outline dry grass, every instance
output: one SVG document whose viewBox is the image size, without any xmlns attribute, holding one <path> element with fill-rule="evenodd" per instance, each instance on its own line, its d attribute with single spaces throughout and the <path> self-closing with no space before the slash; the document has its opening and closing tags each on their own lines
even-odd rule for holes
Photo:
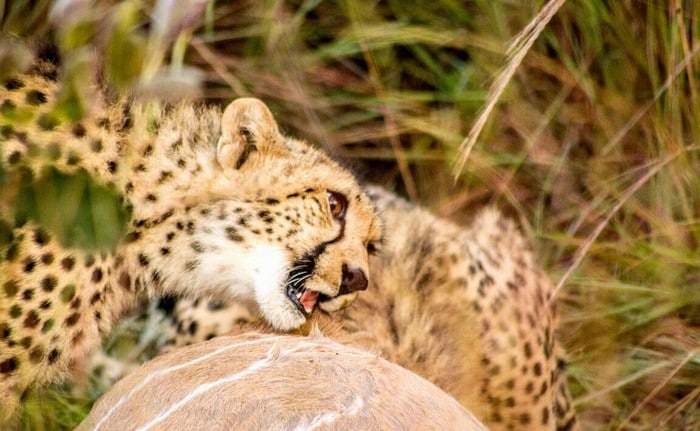
<svg viewBox="0 0 700 431">
<path fill-rule="evenodd" d="M 563 322 L 562 335 L 570 355 L 571 382 L 585 429 L 699 429 L 700 425 L 700 100 L 700 3 L 689 0 L 568 0 L 559 8 L 548 23 L 534 18 L 545 2 L 418 0 L 407 6 L 403 1 L 249 1 L 202 5 L 203 12 L 166 17 L 161 9 L 151 21 L 146 8 L 134 3 L 74 10 L 56 18 L 66 31 L 58 32 L 62 45 L 74 51 L 92 40 L 105 54 L 109 74 L 117 85 L 134 84 L 153 92 L 174 81 L 186 89 L 198 78 L 185 64 L 204 71 L 204 95 L 215 104 L 242 95 L 255 95 L 267 101 L 288 133 L 303 136 L 351 162 L 367 178 L 395 188 L 446 217 L 465 222 L 477 206 L 494 203 L 518 219 L 535 239 L 541 260 L 558 286 L 558 301 Z M 507 51 L 518 32 L 539 23 L 546 24 L 530 46 L 520 43 L 522 57 Z M 468 154 L 461 146 L 481 111 L 493 101 L 477 140 L 467 142 Z M 511 58 L 519 60 L 499 93 L 489 89 Z M 23 33 L 45 32 L 45 25 L 19 25 L 10 16 L 4 25 Z M 121 53 L 136 46 L 142 54 L 125 63 Z M 466 163 L 455 178 L 454 167 L 464 155 Z M 33 22 L 44 23 L 39 12 Z"/>
</svg>

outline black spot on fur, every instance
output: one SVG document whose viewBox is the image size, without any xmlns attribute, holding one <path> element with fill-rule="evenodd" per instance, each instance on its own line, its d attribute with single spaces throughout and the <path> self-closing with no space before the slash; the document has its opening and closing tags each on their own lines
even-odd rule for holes
<svg viewBox="0 0 700 431">
<path fill-rule="evenodd" d="M 3 289 L 5 293 L 8 298 L 12 298 L 18 292 L 19 288 L 16 282 L 12 280 L 5 282 L 3 286 Z"/>
<path fill-rule="evenodd" d="M 111 160 L 107 162 L 107 168 L 110 173 L 113 174 L 117 171 L 118 167 L 118 163 L 116 161 L 112 160 Z"/>
<path fill-rule="evenodd" d="M 171 314 L 174 310 L 178 300 L 175 296 L 165 295 L 167 296 L 160 297 L 158 301 L 157 308 L 163 311 L 167 314 Z"/>
<path fill-rule="evenodd" d="M 127 243 L 131 243 L 141 238 L 141 233 L 138 231 L 131 231 L 125 236 L 125 240 Z"/>
<path fill-rule="evenodd" d="M 101 269 L 102 268 L 97 268 L 93 271 L 91 279 L 93 283 L 97 283 L 101 281 L 103 277 L 103 273 Z"/>
<path fill-rule="evenodd" d="M 123 132 L 128 130 L 131 129 L 133 123 L 132 122 L 131 114 L 130 109 L 130 104 L 126 103 L 123 107 L 122 111 L 123 115 L 123 120 L 121 124 L 118 129 L 118 131 Z"/>
<path fill-rule="evenodd" d="M 56 349 L 55 348 L 51 350 L 47 358 L 48 358 L 48 362 L 51 366 L 52 365 L 57 361 L 60 356 L 61 352 Z"/>
<path fill-rule="evenodd" d="M 30 105 L 36 106 L 41 105 L 47 102 L 47 97 L 43 92 L 36 90 L 32 90 L 27 92 L 26 97 L 26 102 Z"/>
<path fill-rule="evenodd" d="M 44 356 L 44 349 L 39 346 L 37 346 L 30 351 L 29 356 L 29 361 L 34 364 L 36 364 L 42 361 Z"/>
<path fill-rule="evenodd" d="M 30 349 L 28 348 L 31 347 L 33 340 L 31 336 L 26 336 L 20 340 L 19 344 L 26 349 Z"/>
<path fill-rule="evenodd" d="M 142 253 L 141 252 L 138 256 L 138 260 L 140 265 L 143 267 L 148 266 L 148 265 L 150 262 L 147 256 Z"/>
<path fill-rule="evenodd" d="M 18 304 L 14 304 L 10 309 L 9 314 L 11 318 L 18 318 L 22 313 L 22 309 Z"/>
<path fill-rule="evenodd" d="M 6 89 L 12 91 L 20 89 L 24 87 L 25 85 L 23 82 L 17 79 L 13 78 L 11 78 L 6 81 L 4 85 Z"/>
<path fill-rule="evenodd" d="M 86 130 L 84 126 L 80 123 L 75 123 L 71 131 L 72 133 L 75 137 L 80 138 L 84 137 L 86 133 Z"/>
<path fill-rule="evenodd" d="M 160 224 L 172 217 L 174 213 L 174 209 L 171 208 L 159 217 L 155 222 L 156 225 Z"/>
<path fill-rule="evenodd" d="M 9 125 L 4 125 L 0 126 L 0 138 L 7 139 L 14 133 L 14 129 L 13 126 Z"/>
<path fill-rule="evenodd" d="M 90 303 L 90 305 L 93 305 L 101 300 L 101 293 L 99 292 L 95 292 L 91 298 Z"/>
<path fill-rule="evenodd" d="M 61 265 L 64 270 L 68 271 L 72 270 L 75 264 L 75 258 L 71 256 L 69 256 L 61 260 Z"/>
<path fill-rule="evenodd" d="M 34 328 L 38 325 L 40 320 L 38 315 L 35 310 L 31 310 L 27 315 L 23 323 L 23 326 L 30 329 Z"/>
<path fill-rule="evenodd" d="M 72 346 L 76 346 L 84 337 L 84 333 L 82 330 L 78 330 L 71 338 L 71 344 Z"/>
<path fill-rule="evenodd" d="M 549 407 L 544 407 L 542 411 L 542 425 L 546 425 L 549 423 L 549 419 L 550 415 Z"/>
<path fill-rule="evenodd" d="M 16 357 L 11 357 L 2 362 L 0 362 L 0 373 L 7 374 L 11 373 L 16 370 L 16 369 L 18 365 L 18 361 Z"/>
<path fill-rule="evenodd" d="M 258 213 L 259 218 L 265 222 L 269 224 L 274 222 L 274 218 L 269 211 L 265 210 L 263 210 Z"/>
<path fill-rule="evenodd" d="M 10 165 L 14 165 L 18 163 L 21 158 L 21 153 L 18 151 L 13 151 L 8 158 L 8 162 Z"/>
<path fill-rule="evenodd" d="M 127 272 L 122 272 L 119 277 L 118 280 L 118 285 L 122 288 L 128 291 L 129 290 L 131 289 L 131 278 Z"/>
<path fill-rule="evenodd" d="M 19 247 L 17 243 L 12 243 L 8 248 L 8 249 L 5 256 L 6 260 L 11 262 L 12 261 L 17 257 L 19 251 Z"/>
<path fill-rule="evenodd" d="M 66 327 L 71 327 L 75 325 L 79 319 L 80 318 L 80 314 L 76 312 L 77 313 L 73 313 L 66 318 L 65 323 Z"/>
<path fill-rule="evenodd" d="M 44 230 L 40 228 L 34 230 L 34 237 L 35 243 L 41 246 L 46 245 L 50 240 L 50 235 Z"/>
<path fill-rule="evenodd" d="M 228 239 L 235 242 L 240 242 L 244 240 L 244 239 L 238 232 L 235 227 L 227 227 L 226 230 L 226 234 Z"/>
<path fill-rule="evenodd" d="M 26 290 L 22 292 L 22 299 L 26 301 L 30 301 L 34 296 L 34 290 L 32 289 L 26 289 Z"/>
<path fill-rule="evenodd" d="M 48 265 L 54 262 L 54 257 L 53 253 L 49 252 L 44 254 L 43 254 L 40 259 L 43 264 Z"/>
<path fill-rule="evenodd" d="M 533 369 L 535 376 L 541 376 L 542 374 L 542 368 L 541 363 L 537 362 L 533 367 Z"/>
<path fill-rule="evenodd" d="M 168 171 L 162 171 L 160 174 L 158 181 L 158 184 L 162 184 L 174 176 L 173 175 L 172 172 Z"/>
<path fill-rule="evenodd" d="M 23 267 L 24 272 L 29 273 L 33 272 L 33 271 L 36 266 L 36 261 L 31 257 L 27 257 L 24 261 L 24 269 Z"/>
<path fill-rule="evenodd" d="M 41 282 L 41 287 L 44 291 L 45 292 L 53 292 L 54 289 L 58 283 L 58 280 L 52 275 L 48 275 L 42 279 Z"/>
<path fill-rule="evenodd" d="M 4 322 L 3 322 L 1 323 L 0 324 L 0 339 L 6 340 L 7 339 L 11 336 L 12 331 L 8 324 Z"/>
<path fill-rule="evenodd" d="M 196 321 L 192 321 L 189 326 L 188 329 L 189 334 L 191 335 L 195 335 L 197 331 L 198 327 L 198 323 Z"/>
<path fill-rule="evenodd" d="M 73 166 L 77 165 L 80 161 L 81 160 L 80 156 L 76 153 L 71 151 L 68 155 L 66 162 L 69 166 Z"/>
</svg>

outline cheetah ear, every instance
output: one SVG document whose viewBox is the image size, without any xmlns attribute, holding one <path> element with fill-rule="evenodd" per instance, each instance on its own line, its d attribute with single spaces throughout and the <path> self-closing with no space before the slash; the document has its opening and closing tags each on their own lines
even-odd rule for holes
<svg viewBox="0 0 700 431">
<path fill-rule="evenodd" d="M 255 98 L 241 98 L 235 100 L 228 105 L 224 111 L 221 120 L 221 135 L 217 144 L 217 160 L 222 167 L 238 169 L 245 163 L 251 153 L 280 140 L 281 136 L 276 122 L 269 108 L 261 101 Z"/>
</svg>

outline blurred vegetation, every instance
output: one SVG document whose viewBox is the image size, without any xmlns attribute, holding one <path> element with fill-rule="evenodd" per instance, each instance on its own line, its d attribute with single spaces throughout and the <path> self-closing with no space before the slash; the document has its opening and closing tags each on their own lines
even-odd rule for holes
<svg viewBox="0 0 700 431">
<path fill-rule="evenodd" d="M 538 255 L 556 283 L 563 338 L 569 352 L 572 387 L 585 429 L 700 429 L 700 95 L 700 3 L 690 0 L 568 0 L 555 14 L 515 72 L 461 171 L 455 172 L 461 144 L 488 98 L 490 85 L 510 58 L 505 52 L 511 40 L 531 22 L 546 2 L 472 0 L 360 1 L 249 1 L 230 2 L 188 1 L 119 2 L 64 1 L 50 14 L 48 2 L 4 2 L 3 29 L 19 35 L 47 36 L 51 21 L 69 71 L 66 78 L 80 98 L 80 80 L 70 80 L 70 70 L 79 71 L 87 48 L 99 50 L 111 85 L 157 94 L 176 89 L 187 95 L 201 81 L 201 94 L 213 103 L 223 103 L 237 96 L 255 95 L 268 102 L 285 132 L 307 138 L 354 165 L 364 177 L 396 189 L 444 216 L 465 223 L 479 206 L 494 203 L 519 220 L 536 241 Z M 0 49 L 0 65 L 22 63 L 21 48 Z M 50 429 L 46 423 L 27 428 Z"/>
<path fill-rule="evenodd" d="M 85 172 L 74 175 L 64 175 L 50 168 L 37 180 L 21 188 L 14 203 L 14 217 L 20 224 L 25 220 L 31 219 L 55 234 L 64 246 L 93 250 L 109 249 L 118 242 L 128 221 L 128 214 L 113 190 L 99 185 Z"/>
</svg>

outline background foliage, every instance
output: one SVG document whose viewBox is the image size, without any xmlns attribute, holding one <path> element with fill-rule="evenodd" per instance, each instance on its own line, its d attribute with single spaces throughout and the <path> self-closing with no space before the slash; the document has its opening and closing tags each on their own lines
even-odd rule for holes
<svg viewBox="0 0 700 431">
<path fill-rule="evenodd" d="M 60 1 L 50 14 L 50 2 L 0 2 L 5 32 L 21 35 L 45 36 L 52 22 L 67 65 L 65 99 L 80 107 L 90 102 L 79 78 L 91 47 L 103 53 L 105 72 L 112 85 L 146 93 L 192 95 L 200 82 L 200 95 L 212 103 L 224 103 L 235 97 L 253 95 L 268 102 L 285 132 L 317 143 L 351 164 L 368 179 L 398 190 L 443 216 L 465 223 L 482 204 L 497 205 L 517 219 L 534 239 L 541 262 L 556 283 L 565 344 L 569 352 L 572 387 L 585 429 L 699 429 L 700 425 L 700 86 L 700 3 L 690 0 L 568 0 L 555 14 L 515 72 L 462 169 L 456 169 L 461 144 L 489 96 L 489 86 L 509 59 L 505 49 L 518 32 L 532 21 L 545 2 L 508 0 L 365 1 L 361 0 L 88 2 Z M 22 42 L 0 46 L 0 68 L 24 64 Z M 81 415 L 78 401 L 56 396 L 58 408 L 68 423 Z M 28 427 L 52 427 L 51 422 L 38 420 Z"/>
</svg>

